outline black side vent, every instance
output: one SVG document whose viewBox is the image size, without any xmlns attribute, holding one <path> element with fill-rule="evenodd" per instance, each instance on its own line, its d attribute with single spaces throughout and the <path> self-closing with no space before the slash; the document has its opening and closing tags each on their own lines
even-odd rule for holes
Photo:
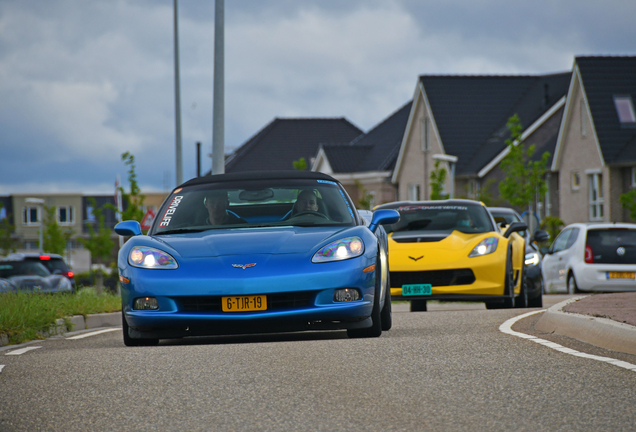
<svg viewBox="0 0 636 432">
<path fill-rule="evenodd" d="M 441 234 L 439 235 L 433 235 L 401 237 L 392 237 L 395 242 L 400 243 L 413 243 L 434 242 L 438 242 L 448 237 L 449 234 Z"/>
</svg>

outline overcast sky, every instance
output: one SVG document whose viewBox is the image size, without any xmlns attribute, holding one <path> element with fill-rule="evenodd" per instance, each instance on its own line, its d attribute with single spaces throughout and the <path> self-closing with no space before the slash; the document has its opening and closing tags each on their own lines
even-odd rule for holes
<svg viewBox="0 0 636 432">
<path fill-rule="evenodd" d="M 276 117 L 344 117 L 366 132 L 412 98 L 419 74 L 529 74 L 571 71 L 575 55 L 636 55 L 636 0 L 544 0 L 524 1 L 496 0 L 225 0 L 225 153 L 230 153 Z M 127 150 L 135 156 L 137 178 L 144 191 L 167 191 L 175 186 L 175 118 L 173 12 L 173 0 L 0 0 L 0 194 L 52 192 L 111 193 L 118 173 L 128 190 L 127 168 L 120 158 Z M 211 169 L 212 121 L 214 33 L 214 0 L 179 0 L 179 22 L 183 163 L 184 181 L 196 176 L 196 141 L 202 142 L 203 172 Z"/>
</svg>

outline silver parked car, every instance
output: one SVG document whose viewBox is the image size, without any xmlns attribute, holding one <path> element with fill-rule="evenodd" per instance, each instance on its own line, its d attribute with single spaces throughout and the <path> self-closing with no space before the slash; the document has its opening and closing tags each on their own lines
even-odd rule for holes
<svg viewBox="0 0 636 432">
<path fill-rule="evenodd" d="M 543 258 L 542 273 L 547 292 L 565 292 L 573 294 L 582 291 L 592 292 L 597 291 L 636 291 L 636 224 L 626 223 L 576 223 L 567 226 L 557 237 Z"/>
<path fill-rule="evenodd" d="M 0 285 L 5 292 L 18 291 L 47 293 L 68 292 L 72 292 L 72 288 L 71 283 L 68 278 L 60 274 L 53 274 L 40 262 L 24 260 L 0 259 L 0 280 L 4 281 Z"/>
</svg>

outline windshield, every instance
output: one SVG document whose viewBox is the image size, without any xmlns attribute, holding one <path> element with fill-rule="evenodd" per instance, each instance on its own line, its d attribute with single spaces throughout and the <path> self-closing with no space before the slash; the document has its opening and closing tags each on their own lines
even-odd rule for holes
<svg viewBox="0 0 636 432">
<path fill-rule="evenodd" d="M 519 218 L 517 214 L 512 212 L 494 210 L 490 209 L 491 214 L 496 223 L 499 224 L 509 225 L 514 222 L 523 222 L 523 220 Z M 520 236 L 525 237 L 527 233 L 526 234 L 526 230 L 518 232 Z"/>
<path fill-rule="evenodd" d="M 212 229 L 264 227 L 351 225 L 355 224 L 353 205 L 346 193 L 337 183 L 325 180 L 273 179 L 267 180 L 209 183 L 176 189 L 166 200 L 159 211 L 151 229 L 151 234 L 162 234 L 199 231 Z"/>
<path fill-rule="evenodd" d="M 465 233 L 478 233 L 489 232 L 493 230 L 492 224 L 486 209 L 481 206 L 475 205 L 407 205 L 394 208 L 400 213 L 400 219 L 398 223 L 384 226 L 387 232 L 449 233 L 455 230 Z"/>
<path fill-rule="evenodd" d="M 15 261 L 13 262 L 0 262 L 0 278 L 8 279 L 8 278 L 16 276 L 35 276 L 46 277 L 52 275 L 40 262 L 22 261 Z"/>
</svg>

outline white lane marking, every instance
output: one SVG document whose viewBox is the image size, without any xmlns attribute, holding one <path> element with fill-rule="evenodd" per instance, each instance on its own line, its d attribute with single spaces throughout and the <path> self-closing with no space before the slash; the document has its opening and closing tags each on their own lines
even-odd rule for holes
<svg viewBox="0 0 636 432">
<path fill-rule="evenodd" d="M 593 355 L 577 351 L 563 346 L 547 340 L 538 338 L 534 336 L 514 331 L 511 329 L 512 325 L 519 320 L 538 313 L 545 312 L 545 310 L 539 310 L 537 311 L 529 312 L 510 319 L 500 325 L 499 330 L 504 333 L 530 340 L 561 352 L 579 357 L 595 360 L 612 364 L 619 367 L 636 372 L 636 365 L 626 362 L 611 358 Z"/>
<path fill-rule="evenodd" d="M 37 349 L 42 348 L 41 346 L 36 346 L 32 347 L 28 347 L 20 349 L 15 350 L 7 353 L 4 355 L 20 355 L 25 353 L 29 351 Z"/>
<path fill-rule="evenodd" d="M 76 336 L 65 338 L 68 340 L 75 340 L 84 338 L 101 334 L 109 332 L 121 330 L 121 328 L 107 328 L 109 329 L 105 329 L 97 331 L 86 333 Z"/>
<path fill-rule="evenodd" d="M 2 371 L 5 366 L 6 365 L 0 365 L 0 372 L 2 372 Z"/>
</svg>

